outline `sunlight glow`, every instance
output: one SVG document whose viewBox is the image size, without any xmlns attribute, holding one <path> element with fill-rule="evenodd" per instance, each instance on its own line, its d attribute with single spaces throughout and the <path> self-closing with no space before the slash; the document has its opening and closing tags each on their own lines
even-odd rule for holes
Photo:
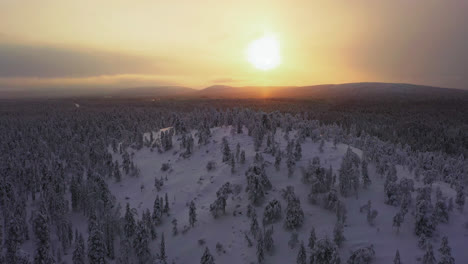
<svg viewBox="0 0 468 264">
<path fill-rule="evenodd" d="M 247 58 L 250 63 L 255 67 L 259 69 L 264 71 L 272 69 L 276 67 L 280 64 L 281 60 L 280 53 L 280 48 L 278 40 L 273 36 L 265 36 L 250 43 L 247 50 Z"/>
</svg>

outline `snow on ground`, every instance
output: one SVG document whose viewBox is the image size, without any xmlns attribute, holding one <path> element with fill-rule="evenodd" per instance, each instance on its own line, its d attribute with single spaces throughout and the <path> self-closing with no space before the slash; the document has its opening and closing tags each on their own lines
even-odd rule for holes
<svg viewBox="0 0 468 264">
<path fill-rule="evenodd" d="M 192 157 L 185 159 L 179 156 L 179 141 L 174 137 L 172 150 L 162 153 L 145 148 L 134 152 L 133 160 L 141 171 L 140 178 L 123 177 L 121 183 L 109 182 L 109 187 L 124 209 L 127 202 L 137 210 L 139 219 L 144 209 L 149 208 L 151 212 L 156 194 L 163 196 L 168 192 L 171 208 L 169 217 L 165 217 L 162 225 L 157 227 L 158 240 L 151 243 L 152 255 L 158 250 L 160 233 L 164 231 L 166 239 L 166 250 L 170 261 L 175 260 L 176 263 L 199 263 L 205 247 L 198 244 L 198 239 L 204 239 L 214 257 L 216 263 L 256 263 L 256 246 L 248 247 L 243 234 L 250 229 L 250 220 L 246 215 L 246 208 L 249 203 L 245 190 L 245 172 L 253 162 L 255 154 L 252 138 L 245 134 L 232 134 L 230 127 L 212 128 L 212 138 L 210 144 L 203 146 L 196 145 Z M 344 199 L 348 212 L 348 218 L 344 233 L 346 240 L 340 250 L 342 263 L 346 263 L 351 251 L 373 243 L 376 254 L 375 263 L 392 263 L 396 250 L 400 251 L 402 263 L 415 263 L 425 253 L 417 247 L 417 238 L 413 233 L 413 218 L 409 212 L 397 235 L 392 226 L 392 219 L 399 208 L 384 204 L 383 179 L 375 173 L 375 169 L 371 163 L 368 171 L 373 182 L 368 190 L 361 189 L 358 197 Z M 338 144 L 335 149 L 331 142 L 326 142 L 323 153 L 319 153 L 319 143 L 312 143 L 309 137 L 302 145 L 302 159 L 297 163 L 294 175 L 288 179 L 286 164 L 283 158 L 280 171 L 276 171 L 273 165 L 267 166 L 266 171 L 274 188 L 269 191 L 263 204 L 255 208 L 260 224 L 263 214 L 263 209 L 267 202 L 273 199 L 279 200 L 284 211 L 287 204 L 280 194 L 280 190 L 291 184 L 300 198 L 305 217 L 304 225 L 298 230 L 299 241 L 303 240 L 306 246 L 311 227 L 315 226 L 317 238 L 332 237 L 332 232 L 336 219 L 335 213 L 326 210 L 317 205 L 309 204 L 307 196 L 311 187 L 301 182 L 301 167 L 305 167 L 313 157 L 319 156 L 323 167 L 328 168 L 330 164 L 336 174 L 348 145 Z M 437 233 L 433 240 L 436 257 L 442 235 L 448 235 L 453 255 L 457 263 L 468 259 L 465 241 L 468 232 L 464 225 L 466 217 L 455 210 L 450 214 L 450 224 L 439 224 Z M 265 263 L 295 263 L 298 250 L 298 246 L 292 250 L 287 244 L 292 232 L 283 229 L 283 219 L 274 224 L 274 238 L 275 251 L 272 256 L 266 255 Z M 218 188 L 228 181 L 242 186 L 242 192 L 238 195 L 231 195 L 227 202 L 226 214 L 214 219 L 209 211 L 209 206 L 215 199 Z M 236 163 L 236 172 L 232 173 L 229 165 L 221 162 L 221 140 L 225 135 L 228 139 L 231 149 L 235 151 L 236 144 L 240 143 L 241 147 L 246 153 L 246 164 L 242 165 Z M 194 198 L 197 209 L 197 224 L 185 234 L 181 234 L 184 225 L 188 225 L 188 203 Z M 372 200 L 372 208 L 379 211 L 373 227 L 368 224 L 364 213 L 359 213 L 359 208 L 369 200 Z M 154 187 L 154 179 L 161 177 L 167 178 L 159 194 Z M 437 183 L 448 196 L 454 198 L 455 192 L 444 184 Z M 179 232 L 178 236 L 172 236 L 172 222 L 173 217 L 177 219 Z M 275 137 L 283 150 L 287 143 L 279 131 Z M 218 166 L 215 170 L 208 172 L 205 165 L 211 160 L 215 161 Z M 397 166 L 399 177 L 412 177 L 406 169 Z M 218 254 L 214 246 L 219 242 L 224 246 L 226 254 Z M 166 173 L 160 170 L 162 163 L 170 163 L 172 169 Z M 268 154 L 263 154 L 265 160 L 274 163 L 274 157 Z M 352 148 L 358 155 L 362 155 L 362 151 Z M 113 153 L 114 159 L 120 159 L 120 155 Z M 233 216 L 234 211 L 243 213 Z M 146 133 L 143 137 L 148 138 L 150 133 Z M 156 137 L 158 133 L 152 133 Z"/>
</svg>

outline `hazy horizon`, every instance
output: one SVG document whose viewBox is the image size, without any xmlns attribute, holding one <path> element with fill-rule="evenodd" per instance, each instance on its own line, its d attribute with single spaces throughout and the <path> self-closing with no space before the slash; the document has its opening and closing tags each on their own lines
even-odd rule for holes
<svg viewBox="0 0 468 264">
<path fill-rule="evenodd" d="M 141 0 L 134 4 L 124 1 L 59 1 L 5 0 L 0 3 L 0 90 L 13 92 L 28 89 L 115 89 L 148 86 L 180 86 L 199 89 L 215 85 L 244 86 L 301 86 L 361 82 L 408 83 L 448 88 L 468 89 L 468 30 L 463 23 L 468 7 L 467 1 L 378 1 L 363 0 L 341 3 L 301 1 L 292 3 L 284 1 L 238 1 L 234 3 L 175 1 L 169 2 Z M 266 35 L 276 36 L 281 62 L 272 70 L 260 70 L 252 66 L 246 58 L 246 51 L 252 41 Z"/>
</svg>

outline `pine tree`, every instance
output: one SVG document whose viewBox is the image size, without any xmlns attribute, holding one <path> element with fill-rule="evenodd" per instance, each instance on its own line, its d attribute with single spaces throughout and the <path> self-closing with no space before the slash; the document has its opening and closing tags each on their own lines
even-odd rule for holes
<svg viewBox="0 0 468 264">
<path fill-rule="evenodd" d="M 88 258 L 89 264 L 103 264 L 107 263 L 105 256 L 106 252 L 105 244 L 102 231 L 100 230 L 96 223 L 92 224 L 90 224 L 91 228 L 89 237 L 88 238 Z M 90 220 L 93 221 L 95 220 Z"/>
<path fill-rule="evenodd" d="M 312 229 L 311 229 L 308 241 L 308 246 L 311 252 L 313 251 L 315 245 L 316 239 L 315 229 L 313 226 Z"/>
<path fill-rule="evenodd" d="M 133 247 L 135 251 L 135 253 L 138 259 L 141 264 L 145 263 L 149 260 L 150 256 L 149 245 L 149 235 L 143 221 L 139 221 L 137 226 L 136 229 L 135 239 L 133 241 Z"/>
<path fill-rule="evenodd" d="M 121 173 L 119 168 L 119 164 L 118 161 L 116 161 L 114 167 L 114 171 L 113 175 L 116 181 L 116 182 L 120 182 L 121 180 Z"/>
<path fill-rule="evenodd" d="M 263 236 L 261 232 L 260 231 L 258 236 L 257 243 L 257 260 L 259 264 L 264 262 L 264 243 Z"/>
<path fill-rule="evenodd" d="M 343 234 L 343 227 L 342 223 L 338 222 L 336 222 L 333 232 L 335 245 L 336 244 L 339 247 L 341 247 L 342 243 L 344 242 L 345 238 Z"/>
<path fill-rule="evenodd" d="M 54 259 L 50 253 L 50 236 L 49 223 L 48 225 L 49 220 L 47 214 L 46 209 L 44 204 L 42 204 L 41 207 L 34 220 L 34 232 L 37 240 L 35 256 L 34 257 L 34 264 L 42 264 L 55 263 Z"/>
<path fill-rule="evenodd" d="M 72 256 L 73 264 L 85 264 L 85 257 L 86 259 L 85 253 L 85 249 L 84 240 L 82 235 L 81 233 L 76 237 L 75 244 L 75 248 L 73 252 L 73 258 Z"/>
<path fill-rule="evenodd" d="M 208 248 L 209 247 L 206 247 L 203 255 L 201 259 L 200 264 L 214 264 L 215 262 L 214 263 L 214 258 L 211 254 Z"/>
<path fill-rule="evenodd" d="M 340 264 L 341 260 L 337 249 L 335 245 L 326 237 L 325 239 L 318 240 L 314 248 L 314 250 L 311 256 L 311 259 L 310 263 L 317 264 Z"/>
<path fill-rule="evenodd" d="M 231 155 L 230 162 L 229 161 L 231 169 L 231 173 L 234 173 L 235 171 L 235 160 L 233 155 Z"/>
<path fill-rule="evenodd" d="M 393 218 L 393 228 L 394 226 L 397 230 L 397 233 L 399 233 L 399 231 L 400 227 L 404 220 L 404 217 L 402 213 L 401 212 L 397 212 L 395 216 Z"/>
<path fill-rule="evenodd" d="M 231 151 L 229 145 L 229 144 L 226 137 L 225 136 L 222 140 L 222 162 L 228 162 L 230 160 L 231 156 Z"/>
<path fill-rule="evenodd" d="M 253 236 L 253 237 L 257 237 L 260 231 L 258 223 L 256 214 L 252 216 L 251 219 L 250 231 Z"/>
<path fill-rule="evenodd" d="M 162 216 L 163 212 L 162 205 L 160 202 L 160 199 L 158 195 L 157 195 L 154 202 L 153 209 L 152 218 L 153 222 L 156 226 L 162 223 Z"/>
<path fill-rule="evenodd" d="M 299 161 L 302 157 L 302 151 L 301 144 L 297 140 L 295 147 L 294 157 L 295 161 Z"/>
<path fill-rule="evenodd" d="M 302 240 L 300 246 L 296 260 L 296 263 L 299 264 L 306 264 L 307 255 L 306 254 L 304 244 Z"/>
<path fill-rule="evenodd" d="M 280 169 L 281 162 L 282 158 L 281 156 L 282 156 L 280 151 L 277 151 L 277 152 L 275 156 L 275 163 L 274 165 L 276 170 L 279 171 Z"/>
<path fill-rule="evenodd" d="M 432 237 L 432 235 L 435 230 L 436 225 L 435 225 L 433 217 L 433 208 L 431 202 L 431 187 L 424 187 L 419 189 L 417 197 L 415 213 L 415 234 L 419 236 L 423 235 L 423 234 L 427 237 Z"/>
<path fill-rule="evenodd" d="M 243 149 L 240 156 L 240 163 L 243 164 L 244 164 L 246 159 L 245 152 Z"/>
<path fill-rule="evenodd" d="M 441 258 L 438 263 L 439 264 L 454 264 L 455 262 L 455 261 L 451 254 L 451 249 L 449 245 L 448 244 L 448 240 L 447 236 L 444 236 L 442 239 L 441 246 L 439 249 L 440 255 L 441 253 Z"/>
<path fill-rule="evenodd" d="M 288 202 L 287 209 L 286 207 L 286 212 L 285 227 L 289 229 L 295 229 L 301 226 L 302 226 L 304 219 L 304 213 L 301 207 L 299 198 L 294 197 L 288 200 Z"/>
<path fill-rule="evenodd" d="M 361 164 L 361 168 L 362 178 L 363 186 L 366 190 L 372 182 L 369 177 L 368 170 L 368 165 L 366 160 L 364 159 L 363 159 Z"/>
<path fill-rule="evenodd" d="M 162 233 L 161 238 L 160 248 L 160 252 L 158 256 L 158 258 L 161 264 L 167 264 L 167 256 L 165 250 L 165 244 L 164 233 Z"/>
<path fill-rule="evenodd" d="M 426 251 L 423 257 L 422 264 L 436 264 L 436 260 L 434 255 L 433 248 L 431 243 L 428 243 L 426 247 Z"/>
<path fill-rule="evenodd" d="M 323 153 L 324 152 L 324 148 L 323 150 L 325 142 L 323 138 L 322 138 L 320 142 L 319 149 L 320 153 Z"/>
<path fill-rule="evenodd" d="M 5 243 L 6 252 L 5 255 L 5 259 L 6 263 L 16 263 L 18 258 L 17 253 L 19 246 L 21 242 L 21 233 L 20 228 L 16 219 L 11 219 L 8 225 L 7 226 L 7 231 Z"/>
<path fill-rule="evenodd" d="M 197 220 L 196 207 L 194 202 L 193 199 L 190 203 L 189 210 L 189 222 L 191 227 L 193 227 Z"/>
<path fill-rule="evenodd" d="M 459 184 L 459 187 L 458 185 L 457 190 L 455 202 L 457 205 L 458 210 L 461 212 L 463 212 L 464 207 L 465 203 L 465 198 L 464 189 L 463 185 Z"/>
<path fill-rule="evenodd" d="M 168 216 L 169 214 L 170 209 L 169 204 L 168 195 L 166 192 L 165 197 L 165 201 L 164 208 L 163 212 L 167 214 Z"/>
<path fill-rule="evenodd" d="M 134 234 L 136 225 L 135 222 L 135 220 L 133 214 L 130 209 L 129 203 L 128 202 L 126 206 L 125 219 L 124 228 L 124 232 L 127 238 L 131 238 Z"/>
<path fill-rule="evenodd" d="M 399 250 L 397 250 L 396 253 L 395 257 L 393 262 L 395 263 L 393 264 L 401 264 L 400 255 Z"/>
<path fill-rule="evenodd" d="M 271 227 L 265 230 L 264 233 L 264 245 L 265 249 L 270 255 L 273 253 L 274 249 L 274 243 L 273 236 L 274 230 L 272 225 Z"/>
<path fill-rule="evenodd" d="M 269 202 L 265 208 L 262 222 L 263 222 L 264 225 L 267 224 L 273 223 L 279 219 L 281 218 L 282 211 L 280 202 L 277 200 L 273 200 Z"/>
<path fill-rule="evenodd" d="M 145 227 L 150 234 L 151 235 L 151 239 L 156 239 L 157 235 L 154 225 L 151 215 L 150 211 L 149 209 L 145 209 L 142 216 L 142 220 L 145 226 Z"/>
<path fill-rule="evenodd" d="M 176 236 L 178 233 L 177 223 L 177 219 L 175 217 L 172 221 L 173 228 L 172 229 L 173 236 Z"/>
</svg>

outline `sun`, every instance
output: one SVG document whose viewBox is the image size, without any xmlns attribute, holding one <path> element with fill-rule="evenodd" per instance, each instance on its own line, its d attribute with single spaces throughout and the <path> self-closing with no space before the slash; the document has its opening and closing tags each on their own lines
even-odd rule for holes
<svg viewBox="0 0 468 264">
<path fill-rule="evenodd" d="M 275 68 L 279 65 L 281 61 L 280 50 L 280 46 L 278 40 L 273 36 L 265 36 L 255 40 L 250 43 L 247 50 L 247 60 L 255 67 L 259 69 L 264 71 L 269 70 Z"/>
</svg>

